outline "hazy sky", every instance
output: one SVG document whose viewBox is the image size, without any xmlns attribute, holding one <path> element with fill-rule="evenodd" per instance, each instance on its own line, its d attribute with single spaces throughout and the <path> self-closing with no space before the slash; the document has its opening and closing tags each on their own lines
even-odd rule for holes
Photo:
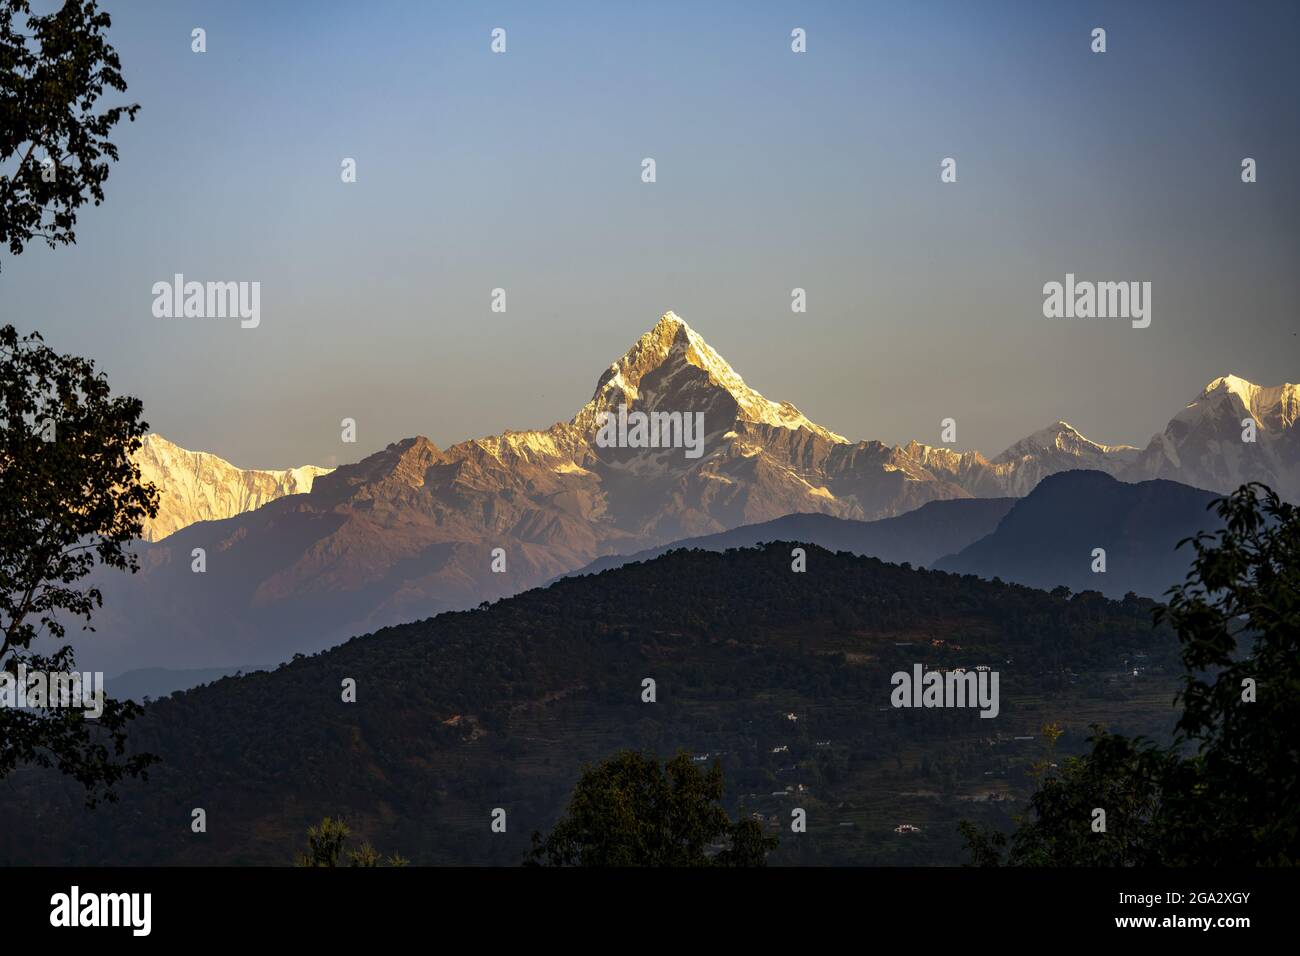
<svg viewBox="0 0 1300 956">
<path fill-rule="evenodd" d="M 141 396 L 150 425 L 174 441 L 254 468 L 348 461 L 414 433 L 445 446 L 462 439 L 567 420 L 590 396 L 600 372 L 670 308 L 687 320 L 758 390 L 849 438 L 938 443 L 941 418 L 958 419 L 958 446 L 992 453 L 1060 417 L 1098 441 L 1142 444 L 1211 379 L 1230 371 L 1264 385 L 1300 380 L 1300 184 L 1300 3 L 1205 3 L 726 3 L 130 2 L 107 3 L 138 119 L 114 135 L 122 150 L 102 206 L 80 212 L 78 246 L 3 258 L 0 320 L 43 332 L 51 345 L 95 358 L 117 389 Z M 155 319 L 151 286 L 180 271 L 189 279 L 260 281 L 261 327 L 241 330 L 237 319 Z M 1152 282 L 1152 322 L 1044 319 L 1042 285 L 1070 272 L 1082 279 Z M 339 420 L 358 420 L 358 444 L 340 443 Z M 1241 158 L 1258 160 L 1258 183 L 1241 183 Z M 957 159 L 957 183 L 939 182 L 942 158 Z M 794 286 L 807 289 L 808 313 L 791 314 Z M 507 30 L 507 53 L 489 52 L 492 28 Z M 489 311 L 492 288 L 507 289 L 507 313 Z M 1091 53 L 1091 29 L 1107 29 L 1107 53 Z M 807 30 L 807 54 L 790 51 L 792 28 Z M 192 28 L 207 30 L 207 53 L 191 53 Z M 356 158 L 358 182 L 341 183 L 343 158 Z M 656 159 L 657 183 L 641 182 L 642 158 Z"/>
</svg>

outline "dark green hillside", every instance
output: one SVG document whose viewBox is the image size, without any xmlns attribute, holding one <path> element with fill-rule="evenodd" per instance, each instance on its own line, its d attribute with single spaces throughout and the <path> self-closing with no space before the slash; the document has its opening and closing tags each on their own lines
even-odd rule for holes
<svg viewBox="0 0 1300 956">
<path fill-rule="evenodd" d="M 150 704 L 129 731 L 134 745 L 162 756 L 147 782 L 122 786 L 120 803 L 85 812 L 77 788 L 44 771 L 23 771 L 0 783 L 0 863 L 292 863 L 308 826 L 326 816 L 346 818 L 356 836 L 422 864 L 519 863 L 534 829 L 548 829 L 560 813 L 582 765 L 629 746 L 670 754 L 680 748 L 723 764 L 730 808 L 781 820 L 784 831 L 774 863 L 956 863 L 962 858 L 958 819 L 1004 822 L 1028 789 L 1027 766 L 1044 755 L 1040 725 L 1058 721 L 1065 730 L 1057 749 L 1080 748 L 1089 722 L 1101 721 L 1128 733 L 1163 733 L 1170 724 L 1177 647 L 1170 633 L 1151 629 L 1151 601 L 1044 592 L 809 548 L 807 573 L 791 572 L 790 543 L 719 553 L 677 551 L 647 563 L 556 583 L 479 609 L 387 629 L 271 671 L 227 679 Z M 933 668 L 988 665 L 1001 673 L 1001 715 L 981 720 L 975 710 L 892 709 L 890 675 L 917 662 Z M 808 833 L 788 833 L 791 807 L 808 810 Z M 206 810 L 207 834 L 191 833 L 191 810 Z M 490 832 L 495 807 L 507 809 L 507 833 Z M 643 678 L 656 680 L 658 702 L 641 702 Z M 346 677 L 357 683 L 357 703 L 340 700 Z M 902 821 L 922 827 L 920 833 L 895 834 Z"/>
</svg>

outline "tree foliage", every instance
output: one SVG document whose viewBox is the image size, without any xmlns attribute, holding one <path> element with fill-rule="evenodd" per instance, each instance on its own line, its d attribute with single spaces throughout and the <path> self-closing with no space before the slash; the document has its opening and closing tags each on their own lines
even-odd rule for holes
<svg viewBox="0 0 1300 956">
<path fill-rule="evenodd" d="M 300 856 L 297 865 L 301 867 L 314 867 L 331 868 L 338 867 L 343 856 L 344 846 L 351 834 L 350 829 L 343 820 L 326 817 L 319 824 L 308 828 L 308 851 Z M 384 865 L 396 867 L 406 866 L 408 861 L 395 853 L 384 860 L 369 842 L 362 844 L 360 848 L 348 852 L 349 866 L 368 868 Z"/>
<path fill-rule="evenodd" d="M 44 345 L 38 333 L 21 338 L 12 326 L 0 327 L 0 668 L 17 682 L 20 666 L 28 672 L 69 673 L 76 665 L 71 645 L 61 644 L 47 654 L 33 647 L 40 637 L 62 642 L 70 619 L 80 619 L 89 631 L 92 612 L 103 603 L 99 589 L 82 582 L 97 564 L 133 572 L 138 565 L 128 543 L 141 535 L 144 520 L 157 512 L 157 490 L 141 484 L 139 470 L 132 458 L 146 429 L 138 399 L 112 395 L 107 380 L 89 360 L 60 354 Z M 125 723 L 139 711 L 134 703 L 106 701 L 102 716 L 90 723 L 78 708 L 41 707 L 24 710 L 0 706 L 0 779 L 20 763 L 55 766 L 84 784 L 92 805 L 100 795 L 113 799 L 112 785 L 126 774 L 139 775 L 151 761 L 146 754 L 123 759 Z"/>
<path fill-rule="evenodd" d="M 764 866 L 767 853 L 778 845 L 775 838 L 765 836 L 759 826 L 751 819 L 732 823 L 722 805 L 724 775 L 716 762 L 708 772 L 701 772 L 684 752 L 662 764 L 654 756 L 625 750 L 582 774 L 563 818 L 546 838 L 535 832 L 527 864 L 559 866 Z"/>
<path fill-rule="evenodd" d="M 1168 747 L 1094 730 L 1089 753 L 1063 763 L 1059 773 L 1045 775 L 1030 804 L 1030 814 L 1011 837 L 963 826 L 975 864 L 1224 866 L 1287 865 L 1300 861 L 1300 759 L 1294 730 L 1300 725 L 1300 511 L 1261 484 L 1250 484 L 1212 504 L 1224 524 L 1221 530 L 1187 539 L 1196 555 L 1186 581 L 1169 592 L 1168 604 L 1155 610 L 1156 623 L 1170 625 L 1178 634 L 1186 673 L 1175 703 L 1183 705 L 1174 740 Z M 1106 830 L 1097 832 L 1091 823 L 1097 808 L 1105 810 Z"/>
<path fill-rule="evenodd" d="M 119 58 L 105 36 L 111 19 L 93 0 L 67 0 L 53 13 L 32 16 L 28 0 L 0 0 L 0 173 L 0 241 L 16 256 L 35 238 L 52 246 L 75 243 L 76 210 L 90 200 L 97 206 L 104 200 L 103 186 L 109 175 L 109 161 L 117 161 L 118 150 L 108 137 L 113 128 L 124 116 L 133 121 L 139 104 L 99 107 L 105 90 L 126 91 Z"/>
</svg>

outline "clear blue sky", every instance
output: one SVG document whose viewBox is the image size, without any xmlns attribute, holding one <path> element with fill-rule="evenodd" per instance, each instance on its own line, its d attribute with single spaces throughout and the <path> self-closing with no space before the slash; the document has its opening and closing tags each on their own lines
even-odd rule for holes
<svg viewBox="0 0 1300 956">
<path fill-rule="evenodd" d="M 151 426 L 173 440 L 253 468 L 347 461 L 407 435 L 425 434 L 439 444 L 566 419 L 589 397 L 599 374 L 668 308 L 683 316 L 757 389 L 847 437 L 938 443 L 941 418 L 958 418 L 958 446 L 990 453 L 1060 417 L 1099 441 L 1143 443 L 1206 383 L 1229 371 L 1265 385 L 1300 379 L 1299 284 L 1300 4 L 1259 2 L 523 3 L 131 2 L 107 4 L 138 120 L 116 133 L 122 151 L 102 206 L 81 212 L 77 247 L 6 257 L 0 279 L 0 318 L 99 362 L 116 388 L 142 397 Z M 1043 319 L 1041 286 L 1070 272 L 1083 278 L 1153 282 L 1153 325 Z M 151 285 L 179 271 L 193 279 L 261 281 L 261 328 L 243 331 L 237 321 L 153 318 Z M 338 442 L 342 417 L 359 421 L 358 445 Z M 1239 182 L 1243 156 L 1259 161 L 1259 183 Z M 939 183 L 939 161 L 957 158 L 958 183 Z M 790 313 L 793 286 L 808 289 L 808 314 Z M 489 52 L 491 28 L 507 29 L 508 53 Z M 1089 52 L 1094 26 L 1108 30 L 1108 53 Z M 790 52 L 791 28 L 807 29 L 808 53 Z M 358 183 L 340 182 L 342 158 L 358 160 Z M 206 28 L 208 53 L 191 53 L 191 28 Z M 507 289 L 508 312 L 488 310 L 493 287 Z M 658 182 L 641 183 L 640 161 L 656 158 Z"/>
</svg>

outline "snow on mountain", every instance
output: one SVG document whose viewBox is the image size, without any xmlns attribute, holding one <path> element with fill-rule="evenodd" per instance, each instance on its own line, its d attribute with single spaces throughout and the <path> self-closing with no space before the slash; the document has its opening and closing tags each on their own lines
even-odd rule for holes
<svg viewBox="0 0 1300 956">
<path fill-rule="evenodd" d="M 940 498 L 1025 496 L 1046 476 L 1075 469 L 1097 470 L 1129 481 L 1166 477 L 1213 490 L 1230 490 L 1245 480 L 1263 480 L 1295 498 L 1297 386 L 1260 387 L 1232 375 L 1215 380 L 1144 449 L 1091 441 L 1066 421 L 1058 421 L 1022 439 L 993 458 L 915 442 L 893 447 L 877 442 L 854 442 L 808 419 L 791 402 L 772 402 L 755 390 L 685 321 L 669 310 L 600 376 L 591 399 L 569 420 L 544 430 L 514 431 L 458 443 L 443 451 L 421 437 L 343 469 L 322 493 L 343 500 L 354 493 L 382 496 L 392 483 L 419 488 L 433 463 L 445 464 L 441 479 L 458 495 L 493 496 L 515 487 L 535 507 L 561 512 L 557 520 L 596 523 L 580 536 L 590 541 L 626 537 L 655 542 L 678 536 L 707 534 L 796 512 L 819 512 L 865 521 L 888 517 Z M 188 452 L 150 435 L 140 460 L 165 493 L 162 512 L 148 530 L 155 541 L 190 523 L 241 514 L 284 495 L 307 492 L 326 469 L 308 467 L 275 472 L 243 471 L 210 454 Z M 606 448 L 595 441 L 600 419 L 622 406 L 632 411 L 700 413 L 705 423 L 705 453 L 693 460 L 675 448 Z M 1244 416 L 1255 418 L 1259 439 L 1255 446 L 1239 441 Z M 501 516 L 511 510 L 498 501 L 489 506 Z M 559 497 L 539 501 L 539 488 Z"/>
<path fill-rule="evenodd" d="M 1099 470 L 1114 476 L 1136 458 L 1139 449 L 1127 445 L 1109 446 L 1089 440 L 1067 422 L 1058 421 L 1019 441 L 991 460 L 976 451 L 957 452 L 947 448 L 924 445 L 914 441 L 900 449 L 936 476 L 943 476 L 976 497 L 1025 496 L 1045 477 L 1063 471 L 1084 469 Z"/>
<path fill-rule="evenodd" d="M 1127 445 L 1110 446 L 1095 442 L 1085 437 L 1066 421 L 1058 421 L 1014 444 L 992 461 L 996 463 L 1015 461 L 1028 457 L 1057 452 L 1087 460 L 1091 469 L 1093 462 L 1101 462 L 1114 458 L 1133 460 L 1139 451 L 1136 447 Z"/>
<path fill-rule="evenodd" d="M 1300 434 L 1295 427 L 1300 410 L 1300 386 L 1290 383 L 1265 388 L 1230 374 L 1215 379 L 1159 432 L 1120 477 L 1129 481 L 1165 477 L 1208 490 L 1228 492 L 1248 481 L 1262 481 L 1288 500 L 1300 501 Z"/>
<path fill-rule="evenodd" d="M 847 444 L 847 439 L 811 422 L 790 402 L 773 403 L 752 389 L 712 347 L 675 313 L 668 310 L 651 330 L 644 334 L 622 358 L 611 364 L 599 381 L 593 398 L 574 418 L 573 425 L 594 431 L 596 414 L 638 401 L 651 411 L 667 404 L 655 398 L 689 399 L 690 381 L 694 381 L 704 388 L 720 388 L 737 404 L 737 420 L 791 429 L 803 428 L 829 441 Z M 648 386 L 650 374 L 665 368 L 670 370 L 642 394 L 643 380 Z M 691 370 L 703 371 L 705 380 L 693 375 Z"/>
<path fill-rule="evenodd" d="M 216 455 L 183 449 L 157 434 L 148 434 L 135 456 L 143 482 L 155 484 L 160 493 L 159 512 L 155 518 L 145 522 L 144 538 L 148 541 L 158 541 L 195 522 L 223 519 L 252 510 L 283 496 L 310 492 L 315 479 L 331 470 L 312 465 L 275 471 L 240 469 Z"/>
<path fill-rule="evenodd" d="M 1014 444 L 992 460 L 994 467 L 1010 466 L 1004 486 L 1005 493 L 1017 496 L 1027 495 L 1047 476 L 1064 471 L 1085 469 L 1099 471 L 1115 476 L 1136 459 L 1140 449 L 1127 445 L 1106 445 L 1088 439 L 1066 421 L 1058 421 Z"/>
</svg>

